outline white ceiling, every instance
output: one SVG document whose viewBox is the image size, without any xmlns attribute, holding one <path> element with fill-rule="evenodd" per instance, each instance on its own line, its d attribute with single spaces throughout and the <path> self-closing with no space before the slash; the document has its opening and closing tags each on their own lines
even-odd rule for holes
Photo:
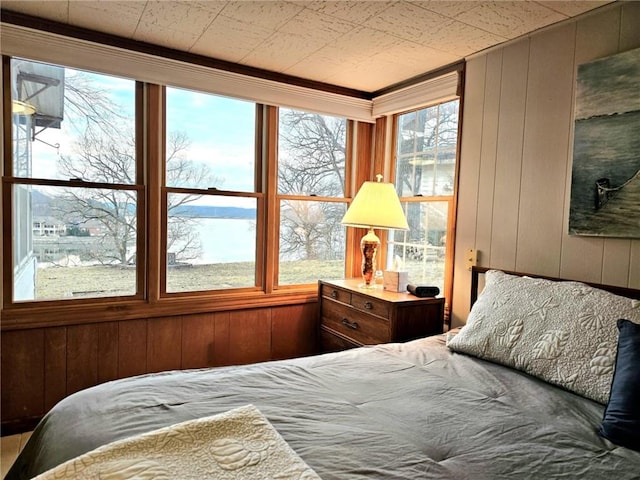
<svg viewBox="0 0 640 480">
<path fill-rule="evenodd" d="M 307 79 L 370 92 L 392 85 L 461 60 L 474 53 L 609 3 L 612 0 L 534 1 L 414 0 L 408 1 L 237 1 L 101 0 L 97 1 L 57 0 L 36 1 L 1 0 L 1 8 L 140 41 Z"/>
</svg>

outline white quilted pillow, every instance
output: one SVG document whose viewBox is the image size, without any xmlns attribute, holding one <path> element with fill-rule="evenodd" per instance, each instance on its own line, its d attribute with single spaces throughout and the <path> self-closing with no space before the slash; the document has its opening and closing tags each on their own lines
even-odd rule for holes
<svg viewBox="0 0 640 480">
<path fill-rule="evenodd" d="M 446 342 L 450 349 L 515 368 L 576 393 L 604 404 L 608 401 L 614 367 L 618 333 L 615 321 L 623 318 L 640 324 L 640 302 L 591 287 L 579 282 L 560 282 L 510 275 L 492 269 L 485 274 L 485 287 L 471 311 L 466 324 L 457 335 Z"/>
</svg>

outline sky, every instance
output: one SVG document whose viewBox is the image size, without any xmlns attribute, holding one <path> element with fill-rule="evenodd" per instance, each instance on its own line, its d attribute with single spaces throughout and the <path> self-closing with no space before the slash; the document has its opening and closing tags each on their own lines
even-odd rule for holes
<svg viewBox="0 0 640 480">
<path fill-rule="evenodd" d="M 213 186 L 221 189 L 243 191 L 254 191 L 255 135 L 255 103 L 176 88 L 167 87 L 167 132 L 178 131 L 185 132 L 191 140 L 191 145 L 185 156 L 190 160 L 207 164 L 215 176 L 222 179 L 222 183 L 217 185 L 202 185 L 203 189 Z M 75 134 L 69 127 L 72 119 L 70 111 L 67 107 L 61 129 L 48 128 L 38 133 L 36 138 L 42 141 L 33 141 L 33 177 L 57 178 L 56 165 L 60 155 L 68 155 L 73 154 Z M 84 72 L 94 84 L 107 92 L 112 101 L 118 104 L 123 112 L 133 119 L 134 107 L 135 81 L 106 75 Z M 70 82 L 77 71 L 67 68 L 64 75 Z M 53 146 L 60 144 L 58 150 Z"/>
<path fill-rule="evenodd" d="M 176 88 L 168 87 L 167 92 L 167 132 L 179 131 L 185 132 L 193 142 L 188 157 L 192 160 L 205 163 L 210 166 L 215 176 L 223 178 L 222 185 L 211 185 L 223 190 L 254 191 L 255 151 L 255 103 Z"/>
</svg>

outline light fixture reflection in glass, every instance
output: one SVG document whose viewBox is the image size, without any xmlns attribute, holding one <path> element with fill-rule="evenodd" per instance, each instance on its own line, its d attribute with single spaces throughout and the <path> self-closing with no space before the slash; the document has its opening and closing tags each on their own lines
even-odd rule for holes
<svg viewBox="0 0 640 480">
<path fill-rule="evenodd" d="M 36 113 L 36 108 L 32 105 L 28 103 L 22 101 L 16 100 L 12 100 L 12 113 L 15 114 L 28 115 L 32 115 Z"/>
</svg>

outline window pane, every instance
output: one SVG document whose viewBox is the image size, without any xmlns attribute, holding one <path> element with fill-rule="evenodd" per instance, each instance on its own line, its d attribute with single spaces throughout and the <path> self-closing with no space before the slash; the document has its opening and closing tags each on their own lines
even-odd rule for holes
<svg viewBox="0 0 640 480">
<path fill-rule="evenodd" d="M 254 103 L 198 92 L 174 88 L 166 88 L 166 117 L 166 185 L 172 187 L 200 188 L 251 192 L 255 191 L 255 124 L 256 108 Z"/>
<path fill-rule="evenodd" d="M 213 195 L 194 195 L 169 193 L 168 198 L 167 271 L 167 292 L 179 292 L 252 287 L 256 285 L 256 214 L 257 200 L 253 198 L 226 197 Z"/>
<path fill-rule="evenodd" d="M 438 286 L 444 293 L 444 273 L 446 246 L 447 224 L 449 212 L 449 202 L 412 202 L 403 204 L 410 228 L 409 231 L 394 230 L 389 244 L 387 264 L 391 265 L 395 256 L 399 256 L 404 269 L 409 272 L 409 283 L 434 286 Z"/>
<path fill-rule="evenodd" d="M 278 177 L 278 190 L 280 194 L 299 195 L 312 195 L 328 197 L 345 197 L 346 119 L 282 108 L 279 111 Z"/>
<path fill-rule="evenodd" d="M 137 193 L 133 191 L 63 187 L 33 187 L 26 185 L 13 185 L 14 217 L 13 232 L 14 284 L 14 301 L 40 300 L 131 295 L 136 294 L 136 269 L 135 260 L 137 233 L 136 217 Z"/>
<path fill-rule="evenodd" d="M 452 195 L 454 187 L 458 122 L 458 110 L 459 100 L 398 116 L 396 175 L 396 186 L 400 196 L 433 196 Z"/>
<path fill-rule="evenodd" d="M 86 181 L 131 184 L 135 183 L 135 81 L 20 59 L 11 59 L 14 163 L 13 170 L 15 176 L 60 179 L 78 178 Z"/>
<path fill-rule="evenodd" d="M 320 279 L 333 279 L 344 278 L 345 272 L 345 228 L 340 222 L 346 211 L 346 205 L 342 203 L 326 202 L 282 200 L 280 204 L 280 224 L 279 285 L 303 284 L 316 282 Z"/>
</svg>

